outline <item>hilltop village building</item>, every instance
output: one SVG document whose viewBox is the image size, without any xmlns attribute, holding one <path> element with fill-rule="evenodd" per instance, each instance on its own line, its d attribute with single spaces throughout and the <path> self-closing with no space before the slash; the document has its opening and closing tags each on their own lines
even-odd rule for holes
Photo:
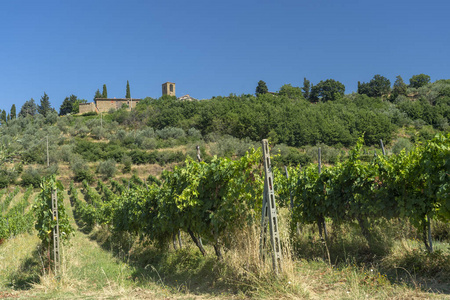
<svg viewBox="0 0 450 300">
<path fill-rule="evenodd" d="M 117 98 L 95 98 L 93 102 L 89 103 L 79 104 L 79 114 L 82 114 L 90 112 L 103 113 L 110 111 L 111 109 L 116 110 L 121 108 L 125 105 L 127 110 L 135 109 L 136 105 L 141 99 L 123 98 L 115 99 Z"/>
<path fill-rule="evenodd" d="M 79 104 L 79 114 L 90 113 L 90 112 L 103 113 L 108 112 L 111 110 L 116 110 L 124 107 L 128 110 L 134 109 L 141 99 L 123 98 L 95 98 L 94 102 L 88 103 Z M 175 89 L 175 83 L 167 82 L 162 85 L 162 95 L 176 96 Z M 197 100 L 187 95 L 185 95 L 177 99 L 185 101 L 190 101 Z"/>
</svg>

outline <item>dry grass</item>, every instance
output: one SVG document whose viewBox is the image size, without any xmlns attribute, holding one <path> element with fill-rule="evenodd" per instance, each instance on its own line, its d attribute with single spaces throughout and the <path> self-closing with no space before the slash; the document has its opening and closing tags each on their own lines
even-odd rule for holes
<svg viewBox="0 0 450 300">
<path fill-rule="evenodd" d="M 212 247 L 207 245 L 208 257 L 202 257 L 198 250 L 189 240 L 188 235 L 183 235 L 184 249 L 175 251 L 167 249 L 163 250 L 134 241 L 133 247 L 122 247 L 119 240 L 111 242 L 112 235 L 104 228 L 98 228 L 90 236 L 77 231 L 70 244 L 63 247 L 63 256 L 62 275 L 56 278 L 51 274 L 45 274 L 36 249 L 39 242 L 35 235 L 26 234 L 8 241 L 0 247 L 0 290 L 5 291 L 0 296 L 17 297 L 57 298 L 134 299 L 204 299 L 240 299 L 249 298 L 262 299 L 415 299 L 446 298 L 442 288 L 447 282 L 422 283 L 416 274 L 410 272 L 409 279 L 402 282 L 394 280 L 381 271 L 382 267 L 375 265 L 358 265 L 349 258 L 346 262 L 330 264 L 320 248 L 317 257 L 311 256 L 307 259 L 299 259 L 295 257 L 288 230 L 289 212 L 282 208 L 279 219 L 283 257 L 282 272 L 277 276 L 273 273 L 270 254 L 265 263 L 261 263 L 259 246 L 260 230 L 259 226 L 250 226 L 234 234 L 233 240 L 224 253 L 224 258 L 221 262 L 215 257 Z M 384 262 L 386 267 L 405 258 L 414 257 L 417 241 L 400 240 L 394 246 L 390 255 L 386 257 Z M 316 243 L 308 240 L 307 235 L 318 235 L 305 225 L 302 233 L 307 243 Z M 67 195 L 64 204 L 69 208 Z M 74 226 L 72 211 L 68 209 Z M 341 231 L 348 236 L 354 233 Z M 119 253 L 114 249 L 122 249 Z"/>
</svg>

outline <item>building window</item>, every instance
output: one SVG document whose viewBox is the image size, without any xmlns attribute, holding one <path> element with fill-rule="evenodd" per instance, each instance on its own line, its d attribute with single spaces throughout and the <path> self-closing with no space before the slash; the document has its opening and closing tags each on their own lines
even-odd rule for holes
<svg viewBox="0 0 450 300">
<path fill-rule="evenodd" d="M 170 88 L 170 92 L 173 92 L 173 85 L 171 83 Z"/>
</svg>

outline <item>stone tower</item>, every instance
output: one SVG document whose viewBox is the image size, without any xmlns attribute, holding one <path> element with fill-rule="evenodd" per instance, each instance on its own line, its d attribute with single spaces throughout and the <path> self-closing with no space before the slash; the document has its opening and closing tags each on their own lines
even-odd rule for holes
<svg viewBox="0 0 450 300">
<path fill-rule="evenodd" d="M 163 84 L 162 85 L 162 95 L 176 96 L 175 91 L 175 83 L 167 82 Z"/>
</svg>

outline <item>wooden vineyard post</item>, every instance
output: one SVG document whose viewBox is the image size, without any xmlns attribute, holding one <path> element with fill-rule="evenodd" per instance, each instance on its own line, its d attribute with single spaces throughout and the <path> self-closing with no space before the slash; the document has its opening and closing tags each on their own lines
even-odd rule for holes
<svg viewBox="0 0 450 300">
<path fill-rule="evenodd" d="M 261 229 L 260 247 L 262 260 L 265 261 L 267 238 L 267 223 L 269 223 L 271 243 L 273 252 L 272 253 L 272 259 L 274 272 L 277 274 L 282 270 L 282 255 L 281 251 L 279 229 L 277 217 L 276 203 L 275 202 L 273 180 L 273 176 L 270 159 L 268 140 L 262 140 L 263 155 L 265 175 L 262 210 Z"/>
<path fill-rule="evenodd" d="M 382 139 L 380 139 L 380 143 L 382 150 L 383 155 L 386 155 L 384 145 Z"/>
<path fill-rule="evenodd" d="M 53 229 L 53 240 L 54 262 L 54 268 L 55 276 L 59 274 L 60 270 L 60 253 L 59 232 L 59 224 L 58 211 L 57 194 L 57 190 L 53 188 L 51 198 L 52 196 L 52 211 L 53 219 L 56 220 L 56 225 Z"/>
<path fill-rule="evenodd" d="M 327 240 L 328 236 L 327 231 L 325 220 L 326 219 L 322 216 L 321 215 L 320 220 L 318 220 L 319 233 L 322 240 L 325 236 L 325 240 Z M 318 151 L 318 173 L 320 176 L 322 168 L 321 158 L 322 154 L 321 152 L 321 148 L 319 146 Z M 323 231 L 324 237 L 322 234 L 322 229 Z"/>
</svg>

